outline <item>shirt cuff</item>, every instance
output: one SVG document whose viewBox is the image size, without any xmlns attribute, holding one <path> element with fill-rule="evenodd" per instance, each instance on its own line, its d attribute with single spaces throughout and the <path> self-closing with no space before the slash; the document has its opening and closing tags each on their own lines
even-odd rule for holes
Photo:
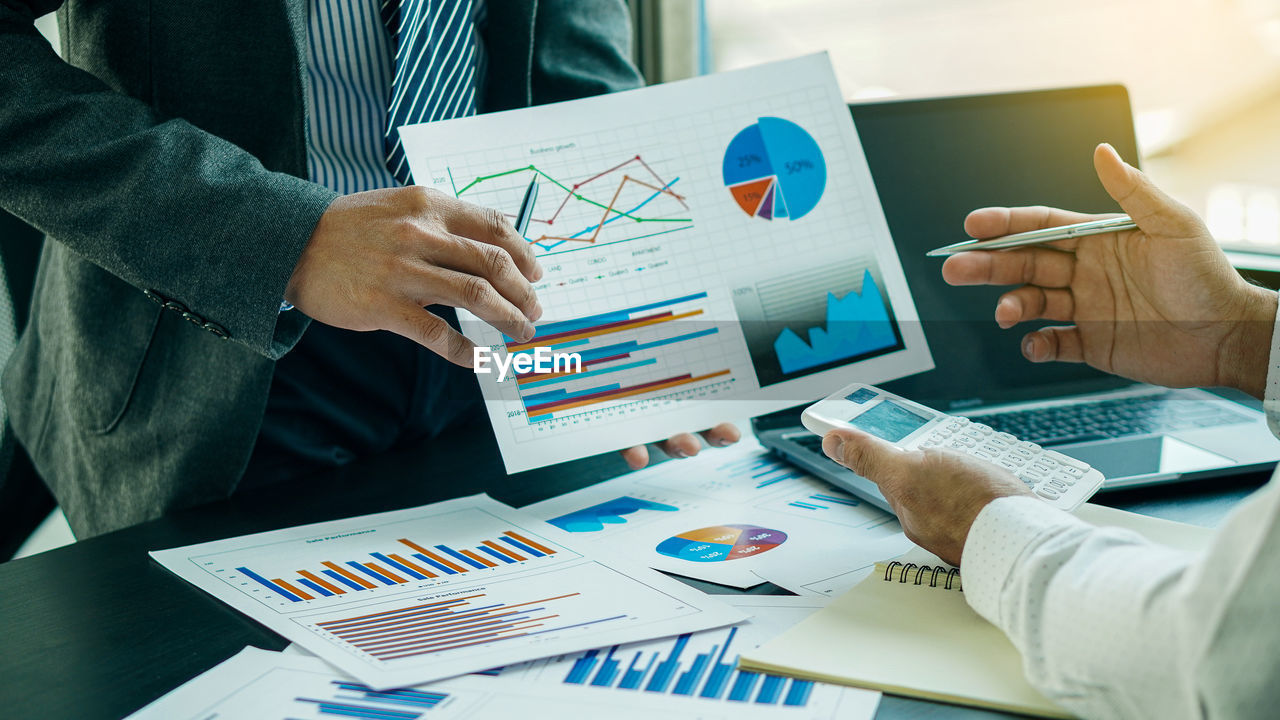
<svg viewBox="0 0 1280 720">
<path fill-rule="evenodd" d="M 968 533 L 961 561 L 961 575 L 966 602 L 980 615 L 1000 627 L 1001 596 L 1020 558 L 1043 538 L 1054 535 L 1065 528 L 1088 525 L 1081 520 L 1038 499 L 1023 496 L 997 498 L 981 510 Z"/>
<path fill-rule="evenodd" d="M 1265 391 L 1264 396 L 1264 408 L 1270 428 L 1275 435 L 1280 436 L 1280 302 L 1277 306 L 1277 318 L 1273 331 Z"/>
</svg>

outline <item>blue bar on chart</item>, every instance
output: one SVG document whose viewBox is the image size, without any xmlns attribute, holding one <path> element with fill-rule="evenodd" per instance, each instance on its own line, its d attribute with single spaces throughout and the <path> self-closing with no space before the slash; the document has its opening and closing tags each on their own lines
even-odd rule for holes
<svg viewBox="0 0 1280 720">
<path fill-rule="evenodd" d="M 804 473 L 776 459 L 767 453 L 763 453 L 720 465 L 716 469 L 727 473 L 732 480 L 753 482 L 758 490 L 786 480 L 802 477 Z"/>
<path fill-rule="evenodd" d="M 720 333 L 717 327 L 689 330 L 679 326 L 680 321 L 703 316 L 708 293 L 700 292 L 657 302 L 538 326 L 533 340 L 521 344 L 504 337 L 509 355 L 520 355 L 541 347 L 573 347 L 581 362 L 580 366 L 569 369 L 554 368 L 550 371 L 532 371 L 518 374 L 516 378 L 527 421 L 533 423 L 561 417 L 567 412 L 589 412 L 603 403 L 666 391 L 681 391 L 691 385 L 729 376 L 728 368 L 698 374 L 685 367 L 661 369 L 663 358 L 639 357 L 638 353 L 683 343 L 697 344 Z"/>
<path fill-rule="evenodd" d="M 848 507 L 856 507 L 861 505 L 861 501 L 850 496 L 840 496 L 820 493 L 811 495 L 803 500 L 798 500 L 787 503 L 791 506 L 809 510 L 829 510 L 831 505 L 836 505 Z"/>
<path fill-rule="evenodd" d="M 586 651 L 575 659 L 563 679 L 564 683 L 694 697 L 709 700 L 802 707 L 808 705 L 813 687 L 812 682 L 736 670 L 738 657 L 731 647 L 737 638 L 738 628 L 732 627 L 722 632 L 721 640 L 685 663 L 682 658 L 694 635 L 687 634 L 677 637 L 666 652 L 637 650 L 628 658 L 620 656 L 620 646 Z M 698 636 L 708 638 L 707 633 Z"/>
<path fill-rule="evenodd" d="M 706 669 L 711 653 L 702 653 L 695 656 L 695 661 L 690 669 L 681 674 L 672 693 L 678 695 L 692 695 L 699 684 L 703 673 Z M 713 647 L 712 653 L 718 648 Z"/>
<path fill-rule="evenodd" d="M 753 689 L 757 680 L 759 680 L 760 675 L 756 673 L 739 671 L 737 679 L 734 682 L 728 698 L 730 701 L 745 702 L 749 700 Z"/>
<path fill-rule="evenodd" d="M 439 705 L 449 697 L 448 693 L 409 689 L 376 691 L 363 684 L 345 681 L 332 681 L 335 691 L 333 699 L 323 699 L 300 697 L 295 698 L 296 702 L 314 705 L 320 714 L 342 717 L 364 718 L 370 720 L 415 720 L 424 716 L 425 712 Z"/>
<path fill-rule="evenodd" d="M 619 663 L 613 656 L 617 650 L 617 645 L 610 648 L 608 654 L 602 663 L 600 669 L 592 680 L 590 684 L 597 687 L 611 687 L 618 671 Z"/>
<path fill-rule="evenodd" d="M 651 692 L 658 692 L 665 693 L 675 672 L 679 666 L 679 658 L 690 638 L 689 633 L 679 636 L 667 659 L 660 663 L 645 690 Z"/>
<path fill-rule="evenodd" d="M 774 704 L 778 701 L 782 688 L 786 681 L 784 677 L 772 675 L 765 675 L 755 702 L 761 704 Z"/>
<path fill-rule="evenodd" d="M 725 657 L 737 632 L 738 627 L 731 627 L 728 635 L 717 659 L 700 694 L 703 698 L 720 698 L 728 683 L 728 680 L 736 665 L 736 655 L 732 662 L 725 662 Z"/>
<path fill-rule="evenodd" d="M 368 590 L 437 578 L 441 575 L 454 575 L 505 566 L 556 554 L 555 550 L 524 535 L 511 531 L 504 531 L 500 537 L 483 540 L 472 549 L 435 545 L 435 552 L 404 537 L 396 541 L 402 545 L 400 552 L 410 549 L 417 562 L 392 550 L 368 553 L 369 560 L 320 561 L 324 567 L 311 571 L 299 569 L 295 578 L 268 578 L 245 566 L 234 568 L 244 576 L 290 602 L 301 602 L 346 594 L 344 587 L 355 591 Z"/>
<path fill-rule="evenodd" d="M 584 683 L 597 662 L 598 650 L 590 650 L 585 653 L 575 661 L 569 673 L 564 680 L 565 683 L 574 684 L 582 684 Z"/>
<path fill-rule="evenodd" d="M 287 599 L 293 602 L 301 602 L 302 598 L 286 590 L 282 587 L 271 581 L 259 575 L 246 567 L 237 567 L 236 570 L 251 579 Z"/>
<path fill-rule="evenodd" d="M 642 682 L 657 661 L 659 654 L 656 652 L 651 655 L 647 664 L 642 669 L 639 665 L 641 657 L 641 653 L 637 652 L 633 658 L 627 670 L 624 674 L 617 687 L 621 689 L 634 690 L 639 688 Z"/>
<path fill-rule="evenodd" d="M 325 597 L 330 597 L 335 595 L 335 593 L 331 592 L 323 587 L 305 578 L 298 579 L 299 583 Z"/>
<path fill-rule="evenodd" d="M 606 617 L 565 625 L 553 621 L 562 616 L 554 608 L 559 601 L 578 596 L 577 592 L 520 603 L 509 604 L 485 600 L 484 592 L 442 600 L 404 606 L 381 612 L 314 623 L 315 627 L 334 636 L 376 660 L 383 661 L 416 656 L 484 643 L 624 619 L 626 615 Z"/>
</svg>

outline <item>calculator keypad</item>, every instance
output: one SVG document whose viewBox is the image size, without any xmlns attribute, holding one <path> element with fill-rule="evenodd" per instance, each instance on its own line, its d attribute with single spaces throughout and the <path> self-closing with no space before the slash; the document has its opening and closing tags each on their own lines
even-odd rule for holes
<svg viewBox="0 0 1280 720">
<path fill-rule="evenodd" d="M 1057 452 L 1045 449 L 1035 443 L 1019 440 L 1011 434 L 996 431 L 988 426 L 957 417 L 941 424 L 917 445 L 921 448 L 945 448 L 957 450 L 1002 467 L 1019 478 L 1035 493 L 1046 500 L 1056 501 L 1066 493 L 1091 470 L 1088 465 Z"/>
</svg>

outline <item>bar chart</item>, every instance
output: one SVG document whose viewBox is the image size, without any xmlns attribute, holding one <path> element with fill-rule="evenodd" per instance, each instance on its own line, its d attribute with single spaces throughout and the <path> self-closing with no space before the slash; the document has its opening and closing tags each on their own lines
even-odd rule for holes
<svg viewBox="0 0 1280 720">
<path fill-rule="evenodd" d="M 719 502 L 748 503 L 784 490 L 789 485 L 810 477 L 803 471 L 777 458 L 761 448 L 745 446 L 741 449 L 736 449 L 733 454 L 737 456 L 716 464 L 712 468 L 690 477 L 685 473 L 654 473 L 643 479 L 643 484 L 670 491 L 689 492 L 712 498 Z"/>
<path fill-rule="evenodd" d="M 495 601 L 486 592 L 315 623 L 316 627 L 377 660 L 392 660 L 566 629 L 561 613 L 556 609 L 557 601 L 581 596 L 579 591 L 517 603 Z M 624 619 L 626 614 L 614 614 L 573 623 L 571 627 L 582 627 Z"/>
<path fill-rule="evenodd" d="M 378 691 L 360 683 L 333 679 L 331 683 L 333 692 L 329 698 L 322 698 L 301 696 L 294 699 L 303 711 L 310 710 L 321 716 L 365 718 L 369 720 L 416 720 L 431 710 L 444 705 L 451 697 L 449 693 L 408 688 L 386 691 Z"/>
<path fill-rule="evenodd" d="M 591 650 L 576 659 L 564 679 L 565 683 L 678 695 L 720 700 L 801 706 L 806 704 L 813 688 L 813 682 L 736 670 L 737 654 L 731 649 L 739 628 L 733 627 L 724 632 L 708 649 L 699 653 L 688 652 L 691 634 L 680 635 L 666 653 L 635 651 L 623 654 L 617 645 L 604 650 Z"/>
<path fill-rule="evenodd" d="M 456 550 L 448 545 L 436 544 L 432 550 L 406 538 L 399 538 L 402 554 L 393 551 L 367 553 L 368 561 L 347 560 L 340 563 L 323 559 L 315 572 L 300 569 L 292 581 L 279 578 L 268 579 L 245 565 L 235 569 L 257 583 L 290 602 L 298 602 L 374 589 L 381 586 L 403 585 L 410 582 L 491 569 L 555 555 L 557 550 L 508 529 L 492 540 L 483 540 L 473 548 Z"/>
<path fill-rule="evenodd" d="M 484 496 L 472 496 L 426 506 L 279 530 L 152 553 L 167 568 L 377 690 L 414 685 L 543 655 L 581 650 L 607 642 L 625 642 L 716 626 L 741 619 L 741 614 L 685 586 L 639 566 L 622 568 L 599 561 L 564 544 L 573 536 Z"/>
<path fill-rule="evenodd" d="M 802 500 L 795 500 L 788 503 L 789 506 L 813 511 L 827 510 L 834 506 L 856 507 L 861 505 L 861 501 L 851 496 L 844 496 L 826 493 L 814 493 Z"/>
<path fill-rule="evenodd" d="M 691 717 L 738 717 L 759 710 L 782 717 L 815 718 L 839 718 L 867 699 L 861 690 L 736 669 L 739 654 L 763 644 L 823 606 L 824 600 L 792 596 L 739 596 L 729 602 L 753 615 L 749 622 L 726 628 L 683 634 L 673 638 L 605 647 L 503 668 L 485 673 L 496 682 L 515 681 L 580 689 L 582 696 L 603 695 L 619 706 L 645 698 L 661 697 L 680 702 Z"/>
<path fill-rule="evenodd" d="M 605 405 L 677 394 L 696 386 L 730 383 L 732 372 L 728 367 L 682 368 L 689 357 L 697 357 L 704 342 L 720 333 L 720 329 L 704 319 L 706 291 L 539 326 L 533 339 L 520 344 L 507 339 L 506 350 L 513 355 L 532 352 L 542 346 L 554 352 L 571 352 L 580 355 L 583 367 L 577 372 L 526 372 L 515 377 L 528 421 L 536 423 L 591 411 Z"/>
</svg>

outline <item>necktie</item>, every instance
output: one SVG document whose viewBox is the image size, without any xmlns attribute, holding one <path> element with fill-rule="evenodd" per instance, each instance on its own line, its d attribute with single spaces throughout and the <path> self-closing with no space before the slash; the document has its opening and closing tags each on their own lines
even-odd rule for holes
<svg viewBox="0 0 1280 720">
<path fill-rule="evenodd" d="M 394 70 L 384 138 L 387 166 L 402 184 L 412 184 L 411 173 L 400 141 L 398 128 L 404 125 L 472 115 L 476 113 L 476 93 L 475 89 L 477 43 L 473 15 L 473 0 L 382 0 L 381 15 L 393 38 L 395 47 Z"/>
</svg>

